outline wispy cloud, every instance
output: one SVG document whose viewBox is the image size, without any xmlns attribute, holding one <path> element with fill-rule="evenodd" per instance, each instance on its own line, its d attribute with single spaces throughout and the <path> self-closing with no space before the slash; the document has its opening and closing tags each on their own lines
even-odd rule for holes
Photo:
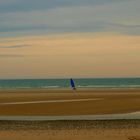
<svg viewBox="0 0 140 140">
<path fill-rule="evenodd" d="M 10 58 L 21 57 L 25 57 L 25 55 L 15 54 L 0 54 L 0 57 L 3 58 Z"/>
<path fill-rule="evenodd" d="M 26 3 L 21 0 L 15 0 L 11 2 L 7 0 L 7 2 L 0 3 L 0 10 L 2 10 L 1 5 L 10 6 L 17 10 L 10 12 L 0 12 L 0 32 L 5 33 L 0 35 L 1 36 L 6 35 L 4 34 L 11 35 L 24 34 L 24 35 L 45 33 L 46 34 L 51 33 L 74 32 L 117 32 L 122 33 L 135 34 L 140 35 L 139 26 L 135 26 L 136 30 L 132 31 L 130 24 L 126 29 L 126 25 L 118 25 L 118 23 L 125 20 L 130 21 L 134 21 L 140 18 L 139 14 L 140 12 L 140 7 L 139 9 L 140 1 L 138 0 L 109 0 L 92 0 L 94 1 L 88 0 L 51 0 L 53 1 L 47 0 L 43 0 L 39 1 L 35 0 L 30 0 Z M 113 22 L 115 24 L 109 24 Z M 10 10 L 10 8 L 6 8 Z"/>
<path fill-rule="evenodd" d="M 59 7 L 71 6 L 84 5 L 102 5 L 110 3 L 116 3 L 124 1 L 132 1 L 130 0 L 116 0 L 118 1 L 114 0 L 38 0 L 40 1 L 36 0 L 11 0 L 13 1 L 9 0 L 1 0 L 0 3 L 0 12 L 4 13 L 9 12 L 18 12 L 38 10 L 42 10 L 46 9 L 44 10 L 53 9 Z"/>
<path fill-rule="evenodd" d="M 132 21 L 129 21 L 125 23 L 116 23 L 118 22 L 114 23 L 108 23 L 107 25 L 109 29 L 115 31 L 116 32 L 120 32 L 124 34 L 131 35 L 140 35 L 140 22 L 132 23 L 130 22 Z"/>
<path fill-rule="evenodd" d="M 15 48 L 20 48 L 29 47 L 31 45 L 25 45 L 27 44 L 23 45 L 25 44 L 21 45 L 17 45 L 5 46 L 0 46 L 0 48 L 12 48 L 10 49 Z"/>
<path fill-rule="evenodd" d="M 140 22 L 132 23 L 131 22 L 131 21 L 126 22 L 128 23 L 116 23 L 118 22 L 114 23 L 108 23 L 108 25 L 120 27 L 133 28 L 140 28 Z"/>
</svg>

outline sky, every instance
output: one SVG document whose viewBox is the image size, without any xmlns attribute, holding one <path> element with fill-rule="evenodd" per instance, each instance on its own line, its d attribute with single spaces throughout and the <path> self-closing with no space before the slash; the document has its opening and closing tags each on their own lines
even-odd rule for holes
<svg viewBox="0 0 140 140">
<path fill-rule="evenodd" d="M 140 0 L 23 0 L 0 0 L 0 79 L 35 78 L 83 78 L 120 77 L 140 77 L 140 7 L 139 9 Z"/>
</svg>

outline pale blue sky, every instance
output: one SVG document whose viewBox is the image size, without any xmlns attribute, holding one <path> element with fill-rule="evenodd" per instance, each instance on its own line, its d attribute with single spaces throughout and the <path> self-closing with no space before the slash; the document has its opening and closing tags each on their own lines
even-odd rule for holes
<svg viewBox="0 0 140 140">
<path fill-rule="evenodd" d="M 24 35 L 56 33 L 70 32 L 115 32 L 123 34 L 140 35 L 140 0 L 0 0 L 0 37 L 7 36 Z"/>
</svg>

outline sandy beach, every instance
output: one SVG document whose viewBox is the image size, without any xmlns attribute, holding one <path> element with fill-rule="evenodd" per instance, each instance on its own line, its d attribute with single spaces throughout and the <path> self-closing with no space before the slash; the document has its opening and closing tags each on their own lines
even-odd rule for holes
<svg viewBox="0 0 140 140">
<path fill-rule="evenodd" d="M 64 89 L 56 89 L 52 90 L 46 89 L 21 89 L 17 90 L 1 90 L 0 93 L 0 115 L 7 116 L 22 115 L 22 116 L 26 115 L 31 116 L 42 116 L 47 115 L 51 116 L 76 115 L 92 115 L 113 114 L 128 113 L 140 111 L 140 89 L 88 89 L 90 90 L 82 89 L 74 91 L 73 91 L 69 89 L 68 90 Z"/>
<path fill-rule="evenodd" d="M 36 140 L 42 139 L 55 140 L 88 140 L 136 140 L 140 140 L 140 121 L 138 120 L 119 120 L 114 121 L 27 121 L 0 121 L 0 138 L 3 140 L 26 140 L 24 139 L 29 140 L 33 139 Z"/>
<path fill-rule="evenodd" d="M 75 91 L 63 89 L 57 89 L 53 90 L 45 89 L 25 89 L 7 90 L 0 90 L 0 118 L 4 117 L 0 121 L 0 139 L 5 140 L 25 140 L 23 139 L 30 140 L 32 139 L 37 140 L 41 139 L 56 140 L 94 140 L 140 140 L 140 118 L 136 119 L 126 119 L 102 120 L 103 115 L 127 114 L 128 117 L 130 113 L 135 113 L 132 115 L 138 114 L 140 110 L 140 89 L 90 89 L 79 89 Z M 75 120 L 70 119 L 62 120 L 58 119 L 61 116 L 63 119 L 63 116 L 70 116 L 75 117 Z M 38 118 L 43 116 L 46 117 L 43 121 L 42 117 L 40 120 L 31 120 L 34 116 Z M 50 118 L 57 116 L 56 120 L 46 120 L 47 116 L 50 116 Z M 95 116 L 95 120 L 92 120 L 92 116 L 89 120 L 86 120 L 86 115 L 91 117 L 91 115 Z M 80 120 L 76 120 L 77 115 L 85 116 Z M 16 121 L 16 117 L 23 118 Z M 26 116 L 28 120 L 24 120 L 24 116 Z M 100 117 L 100 120 L 96 120 L 96 119 Z M 7 116 L 9 118 L 6 120 Z M 111 117 L 108 118 L 113 118 L 113 116 Z M 11 119 L 13 116 L 13 120 Z"/>
</svg>

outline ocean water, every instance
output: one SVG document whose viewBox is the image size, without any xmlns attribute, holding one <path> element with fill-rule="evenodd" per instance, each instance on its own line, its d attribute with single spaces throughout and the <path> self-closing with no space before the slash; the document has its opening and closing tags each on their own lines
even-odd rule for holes
<svg viewBox="0 0 140 140">
<path fill-rule="evenodd" d="M 50 89 L 63 88 L 70 88 L 70 79 L 19 79 L 15 80 L 0 80 L 0 89 L 11 89 L 34 88 L 46 88 Z M 90 79 L 74 79 L 76 87 L 79 88 L 140 88 L 140 78 L 94 78 Z"/>
</svg>

